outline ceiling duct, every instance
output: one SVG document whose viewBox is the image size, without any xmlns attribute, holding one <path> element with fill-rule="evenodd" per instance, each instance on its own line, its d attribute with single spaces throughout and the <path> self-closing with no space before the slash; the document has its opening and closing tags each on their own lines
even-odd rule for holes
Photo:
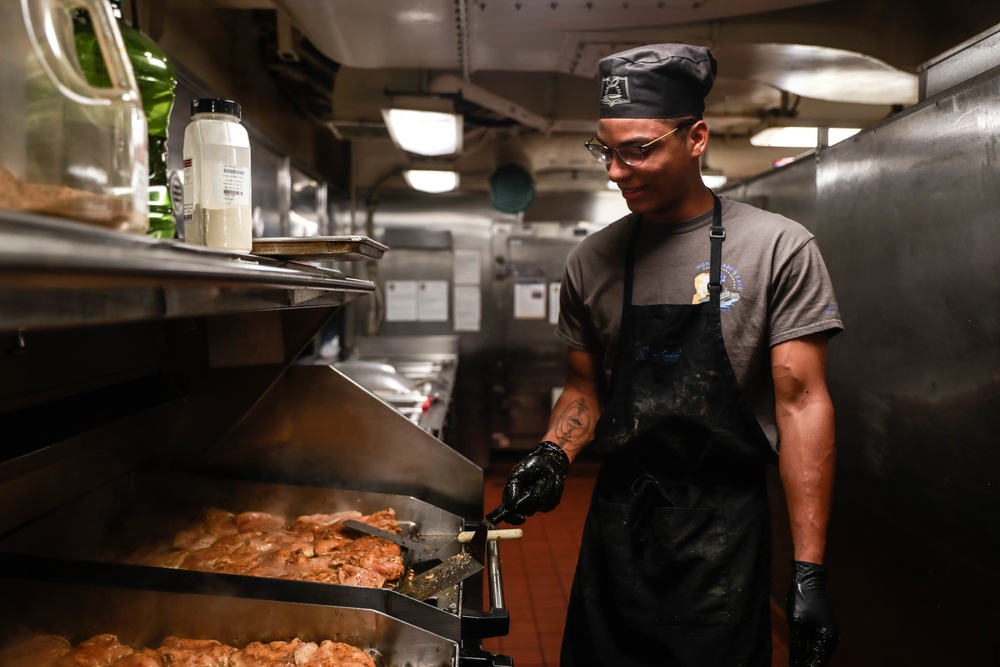
<svg viewBox="0 0 1000 667">
<path fill-rule="evenodd" d="M 344 141 L 363 140 L 372 139 L 387 140 L 391 139 L 388 129 L 384 123 L 363 122 L 355 121 L 332 121 L 325 123 L 337 139 Z"/>
<path fill-rule="evenodd" d="M 554 132 L 566 132 L 585 133 L 593 131 L 597 121 L 553 120 L 535 113 L 503 97 L 452 74 L 445 74 L 434 79 L 430 85 L 430 91 L 437 94 L 458 96 L 467 101 L 511 119 L 525 126 L 547 134 Z"/>
</svg>

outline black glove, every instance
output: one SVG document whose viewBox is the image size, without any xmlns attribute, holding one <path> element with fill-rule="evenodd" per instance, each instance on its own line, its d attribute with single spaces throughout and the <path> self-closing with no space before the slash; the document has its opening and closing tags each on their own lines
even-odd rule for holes
<svg viewBox="0 0 1000 667">
<path fill-rule="evenodd" d="M 824 667 L 828 664 L 840 637 L 825 593 L 825 566 L 802 561 L 794 561 L 793 579 L 786 603 L 786 610 L 789 627 L 789 667 Z"/>
<path fill-rule="evenodd" d="M 570 463 L 568 456 L 559 446 L 552 442 L 546 441 L 539 444 L 535 450 L 514 466 L 502 495 L 502 504 L 504 520 L 513 525 L 524 524 L 526 517 L 539 512 L 548 512 L 557 506 L 561 498 L 564 482 Z"/>
</svg>

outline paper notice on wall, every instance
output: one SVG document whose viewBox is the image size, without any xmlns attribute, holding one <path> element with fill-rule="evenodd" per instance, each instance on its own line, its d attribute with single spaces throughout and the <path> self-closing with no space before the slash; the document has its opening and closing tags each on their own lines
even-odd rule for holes
<svg viewBox="0 0 1000 667">
<path fill-rule="evenodd" d="M 454 331 L 479 332 L 481 325 L 481 299 L 480 288 L 476 286 L 456 285 L 454 289 Z"/>
<path fill-rule="evenodd" d="M 480 251 L 475 249 L 456 249 L 454 252 L 454 260 L 453 277 L 455 285 L 479 285 L 481 281 L 481 258 Z"/>
<path fill-rule="evenodd" d="M 385 299 L 385 321 L 416 321 L 418 312 L 417 307 L 417 281 L 387 281 Z"/>
<path fill-rule="evenodd" d="M 514 288 L 514 319 L 546 319 L 546 293 L 547 287 L 544 281 L 540 279 L 517 279 Z"/>
<path fill-rule="evenodd" d="M 448 300 L 448 281 L 420 281 L 418 285 L 417 301 L 418 321 L 424 321 L 435 322 L 448 321 L 449 317 Z"/>
<path fill-rule="evenodd" d="M 560 305 L 559 298 L 561 283 L 555 282 L 549 284 L 549 294 L 548 315 L 549 323 L 554 325 L 558 324 L 559 312 Z"/>
</svg>

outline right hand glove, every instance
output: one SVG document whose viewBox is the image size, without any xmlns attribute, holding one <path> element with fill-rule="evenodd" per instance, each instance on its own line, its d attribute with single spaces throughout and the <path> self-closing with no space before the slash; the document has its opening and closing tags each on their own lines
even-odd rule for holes
<svg viewBox="0 0 1000 667">
<path fill-rule="evenodd" d="M 825 592 L 825 569 L 822 565 L 801 561 L 793 561 L 793 579 L 786 603 L 786 609 L 790 632 L 789 651 L 789 667 L 826 667 L 840 638 Z"/>
<path fill-rule="evenodd" d="M 561 498 L 564 482 L 570 463 L 568 456 L 559 446 L 549 440 L 539 444 L 535 450 L 514 466 L 502 495 L 502 507 L 505 511 L 504 520 L 513 525 L 524 524 L 526 517 L 539 512 L 548 512 L 557 506 Z"/>
</svg>

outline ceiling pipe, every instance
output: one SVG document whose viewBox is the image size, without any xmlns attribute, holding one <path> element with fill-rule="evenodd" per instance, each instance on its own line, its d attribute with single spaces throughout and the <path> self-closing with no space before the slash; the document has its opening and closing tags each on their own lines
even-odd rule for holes
<svg viewBox="0 0 1000 667">
<path fill-rule="evenodd" d="M 437 94 L 448 95 L 459 95 L 464 99 L 496 113 L 516 121 L 521 124 L 539 131 L 546 135 L 554 132 L 581 133 L 593 132 L 596 126 L 596 121 L 563 120 L 553 120 L 532 112 L 513 102 L 481 87 L 452 74 L 444 74 L 433 79 L 430 84 L 430 91 Z"/>
</svg>

